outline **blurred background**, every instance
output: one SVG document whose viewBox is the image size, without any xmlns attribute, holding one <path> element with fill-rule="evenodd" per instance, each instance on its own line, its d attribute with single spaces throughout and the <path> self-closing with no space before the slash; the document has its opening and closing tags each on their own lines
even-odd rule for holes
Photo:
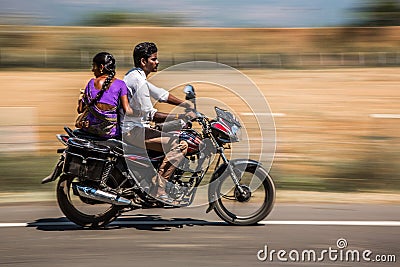
<svg viewBox="0 0 400 267">
<path fill-rule="evenodd" d="M 0 0 L 0 70 L 2 99 L 0 106 L 0 193 L 23 191 L 50 191 L 55 185 L 40 185 L 41 179 L 49 174 L 57 160 L 56 150 L 59 146 L 54 134 L 61 133 L 63 125 L 72 126 L 76 116 L 76 105 L 79 91 L 93 75 L 90 70 L 92 57 L 101 50 L 111 52 L 117 59 L 117 77 L 121 78 L 132 65 L 132 50 L 135 44 L 144 41 L 154 41 L 158 46 L 161 69 L 183 62 L 201 60 L 218 62 L 237 68 L 254 81 L 268 101 L 275 116 L 277 143 L 275 160 L 271 170 L 279 190 L 293 190 L 347 192 L 400 192 L 400 95 L 399 90 L 400 68 L 400 1 L 337 0 L 333 1 L 318 0 L 298 1 L 283 0 L 213 1 L 154 0 L 142 1 L 115 0 L 104 3 L 100 1 L 42 0 L 38 1 L 16 0 Z M 223 92 L 212 97 L 225 97 Z"/>
</svg>

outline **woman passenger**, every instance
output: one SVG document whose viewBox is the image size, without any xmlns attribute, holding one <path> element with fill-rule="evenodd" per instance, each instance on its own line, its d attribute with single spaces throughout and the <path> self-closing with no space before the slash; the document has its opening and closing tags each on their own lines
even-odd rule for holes
<svg viewBox="0 0 400 267">
<path fill-rule="evenodd" d="M 105 52 L 101 52 L 93 57 L 92 71 L 95 77 L 90 80 L 87 85 L 78 102 L 77 113 L 83 113 L 87 109 L 87 114 L 84 119 L 78 122 L 76 126 L 85 133 L 92 134 L 104 139 L 113 138 L 121 139 L 121 135 L 120 120 L 123 119 L 119 113 L 120 106 L 126 114 L 132 114 L 132 110 L 129 104 L 127 95 L 128 91 L 125 81 L 115 78 L 116 70 L 115 58 L 109 53 Z"/>
</svg>

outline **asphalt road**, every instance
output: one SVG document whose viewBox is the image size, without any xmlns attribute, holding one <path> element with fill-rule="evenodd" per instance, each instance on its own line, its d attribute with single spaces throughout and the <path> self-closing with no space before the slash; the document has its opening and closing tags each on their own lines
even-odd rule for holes
<svg viewBox="0 0 400 267">
<path fill-rule="evenodd" d="M 0 204 L 0 266 L 133 266 L 203 266 L 389 266 L 397 266 L 400 259 L 400 207 L 395 205 L 313 204 L 304 205 L 278 204 L 268 218 L 259 225 L 246 227 L 230 226 L 224 223 L 213 213 L 205 214 L 205 207 L 166 210 L 162 209 L 144 210 L 127 213 L 105 229 L 95 230 L 81 228 L 68 221 L 59 210 L 55 202 L 34 203 Z M 390 262 L 377 262 L 380 258 Z"/>
</svg>

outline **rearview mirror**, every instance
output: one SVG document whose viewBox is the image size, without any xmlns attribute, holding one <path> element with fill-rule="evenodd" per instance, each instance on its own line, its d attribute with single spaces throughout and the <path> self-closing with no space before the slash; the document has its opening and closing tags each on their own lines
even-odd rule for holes
<svg viewBox="0 0 400 267">
<path fill-rule="evenodd" d="M 184 99 L 188 100 L 195 99 L 196 97 L 195 90 L 193 86 L 189 84 L 185 86 L 183 91 L 184 91 L 185 95 L 186 93 L 186 98 Z"/>
</svg>

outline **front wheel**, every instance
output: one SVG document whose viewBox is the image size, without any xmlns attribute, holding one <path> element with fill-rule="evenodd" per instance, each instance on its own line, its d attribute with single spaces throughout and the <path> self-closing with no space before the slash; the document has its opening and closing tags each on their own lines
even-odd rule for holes
<svg viewBox="0 0 400 267">
<path fill-rule="evenodd" d="M 214 195 L 216 200 L 214 209 L 218 216 L 225 221 L 231 224 L 238 225 L 249 225 L 256 224 L 267 216 L 273 208 L 275 196 L 275 189 L 273 181 L 268 172 L 258 165 L 252 164 L 242 164 L 244 165 L 232 166 L 233 170 L 240 181 L 240 188 L 234 184 L 232 177 L 228 169 L 218 178 L 214 181 L 216 183 Z"/>
<path fill-rule="evenodd" d="M 73 222 L 81 226 L 95 228 L 104 226 L 116 219 L 119 214 L 120 208 L 115 205 L 104 203 L 102 203 L 75 195 L 73 191 L 73 183 L 77 183 L 81 184 L 86 182 L 82 182 L 77 178 L 70 176 L 63 175 L 61 176 L 57 185 L 57 199 L 60 208 L 66 217 Z M 116 186 L 117 183 L 113 177 L 109 178 L 107 184 Z"/>
</svg>

